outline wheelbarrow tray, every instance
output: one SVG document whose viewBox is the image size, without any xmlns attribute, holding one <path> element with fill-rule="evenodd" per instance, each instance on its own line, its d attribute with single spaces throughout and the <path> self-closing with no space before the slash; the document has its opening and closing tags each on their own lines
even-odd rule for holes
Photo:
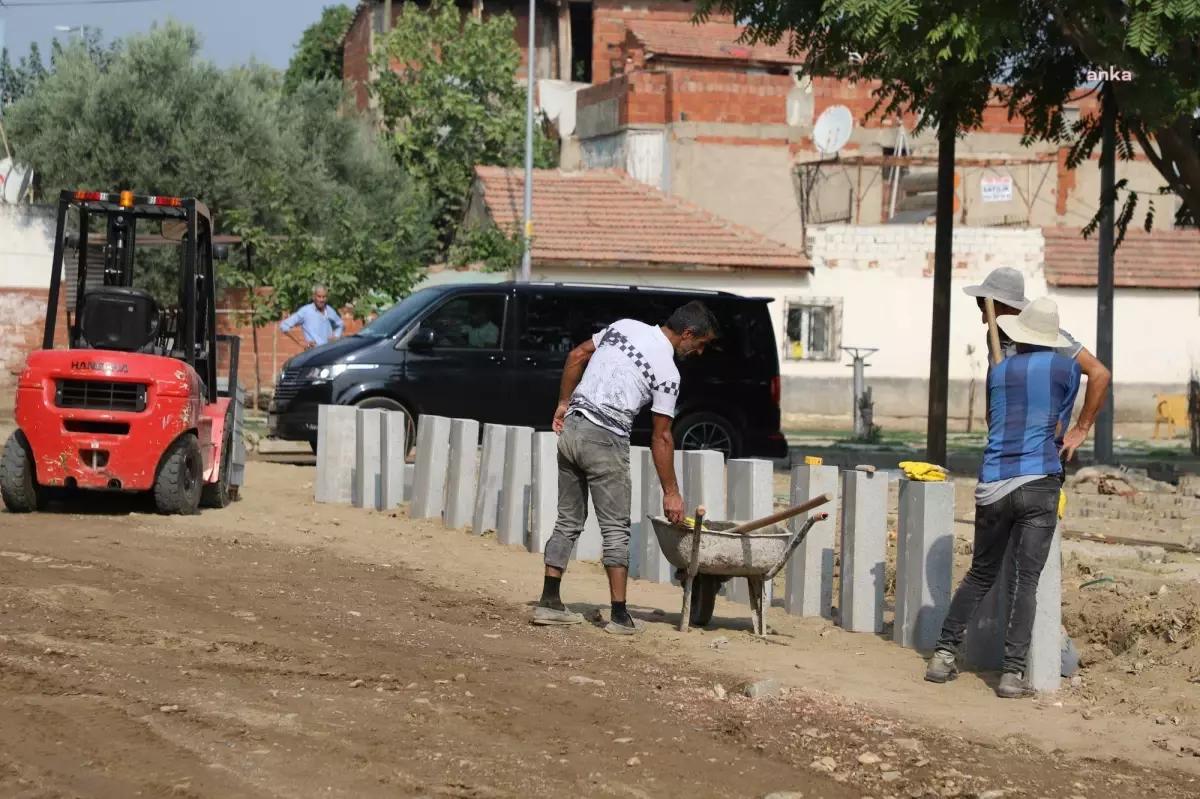
<svg viewBox="0 0 1200 799">
<path fill-rule="evenodd" d="M 721 531 L 733 529 L 743 522 L 735 521 L 705 521 L 706 530 L 701 532 L 698 573 L 712 575 L 734 577 L 748 577 L 766 575 L 786 554 L 793 534 L 782 524 L 772 524 L 747 534 L 728 534 Z M 692 530 L 671 524 L 665 517 L 651 516 L 651 520 L 663 555 L 671 565 L 678 569 L 688 570 L 695 534 Z"/>
</svg>

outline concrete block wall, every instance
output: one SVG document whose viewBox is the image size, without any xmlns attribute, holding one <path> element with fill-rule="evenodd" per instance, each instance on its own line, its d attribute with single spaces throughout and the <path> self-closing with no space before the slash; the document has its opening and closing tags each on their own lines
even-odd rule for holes
<svg viewBox="0 0 1200 799">
<path fill-rule="evenodd" d="M 553 479 L 554 434 L 535 434 L 531 428 L 488 426 L 493 445 L 504 439 L 503 456 L 482 462 L 475 480 L 468 465 L 478 437 L 477 422 L 428 416 L 420 420 L 414 503 L 424 506 L 414 516 L 442 516 L 447 525 L 466 515 L 488 481 L 482 473 L 490 468 L 502 476 L 498 541 L 540 552 L 549 534 L 553 495 L 544 484 Z M 952 484 L 906 483 L 901 493 L 898 539 L 896 643 L 925 650 L 937 634 L 949 600 L 954 491 Z M 855 470 L 842 472 L 841 563 L 837 623 L 847 631 L 879 633 L 883 627 L 888 475 Z M 353 493 L 350 486 L 361 481 L 364 447 L 373 444 L 377 454 L 392 449 L 378 429 L 384 414 L 323 405 L 320 414 L 318 461 L 318 501 L 349 502 L 371 507 L 361 486 Z M 676 452 L 676 471 L 690 503 L 706 505 L 714 519 L 725 519 L 728 488 L 734 488 L 732 506 L 755 508 L 754 515 L 769 507 L 768 483 L 753 491 L 751 470 L 767 462 L 743 461 L 728 464 L 715 452 Z M 1061 557 L 1057 534 L 1037 593 L 1038 608 L 1029 660 L 1029 675 L 1037 691 L 1058 690 L 1061 659 Z M 824 528 L 810 532 L 810 553 L 799 552 L 789 569 L 787 610 L 793 614 L 828 616 L 834 564 L 826 548 L 838 502 L 822 507 L 829 516 Z M 1005 593 L 1011 562 L 981 608 L 965 640 L 967 661 L 994 668 L 1003 652 Z M 639 467 L 630 469 L 639 484 L 631 506 L 631 523 L 657 513 L 663 497 L 648 448 L 634 448 Z M 672 569 L 660 555 L 654 533 L 644 527 L 631 535 L 633 576 L 651 581 L 670 582 Z M 838 474 L 833 467 L 803 467 L 793 470 L 793 503 L 834 488 Z M 738 479 L 727 486 L 726 473 L 731 464 Z M 334 441 L 353 442 L 335 452 Z"/>
<path fill-rule="evenodd" d="M 932 277 L 935 228 L 931 225 L 828 225 L 811 227 L 809 231 L 809 254 L 816 268 L 863 270 L 873 270 L 902 277 Z M 955 278 L 981 279 L 994 268 L 1011 267 L 1019 270 L 1029 279 L 1041 273 L 1044 255 L 1044 238 L 1040 229 L 955 227 L 953 241 Z"/>
</svg>

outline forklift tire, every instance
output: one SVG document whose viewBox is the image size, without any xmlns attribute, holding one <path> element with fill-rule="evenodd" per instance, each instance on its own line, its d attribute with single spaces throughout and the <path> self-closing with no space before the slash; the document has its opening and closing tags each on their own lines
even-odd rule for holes
<svg viewBox="0 0 1200 799">
<path fill-rule="evenodd" d="M 694 627 L 703 627 L 711 621 L 714 614 L 716 596 L 720 589 L 723 580 L 718 576 L 701 574 L 696 576 L 693 585 L 690 624 Z"/>
<path fill-rule="evenodd" d="M 227 507 L 232 502 L 232 494 L 230 487 L 233 456 L 233 406 L 231 402 L 226 414 L 221 453 L 221 461 L 218 479 L 216 483 L 205 483 L 202 488 L 200 503 L 201 507 L 219 509 Z"/>
<path fill-rule="evenodd" d="M 186 433 L 174 441 L 163 457 L 153 488 L 154 499 L 157 511 L 165 515 L 195 515 L 198 511 L 203 485 L 203 462 L 201 449 L 196 434 Z"/>
<path fill-rule="evenodd" d="M 37 484 L 34 459 L 27 439 L 22 431 L 16 430 L 9 437 L 0 456 L 0 495 L 7 510 L 12 513 L 29 513 L 44 508 L 46 500 L 46 491 Z"/>
</svg>

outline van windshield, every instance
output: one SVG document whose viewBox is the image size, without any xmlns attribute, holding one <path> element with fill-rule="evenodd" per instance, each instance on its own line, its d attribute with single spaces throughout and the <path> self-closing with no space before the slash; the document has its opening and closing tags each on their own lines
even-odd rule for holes
<svg viewBox="0 0 1200 799">
<path fill-rule="evenodd" d="M 443 293 L 441 289 L 432 287 L 418 290 L 390 308 L 360 330 L 356 335 L 360 337 L 381 339 L 393 337 L 407 326 L 425 309 L 439 298 Z"/>
</svg>

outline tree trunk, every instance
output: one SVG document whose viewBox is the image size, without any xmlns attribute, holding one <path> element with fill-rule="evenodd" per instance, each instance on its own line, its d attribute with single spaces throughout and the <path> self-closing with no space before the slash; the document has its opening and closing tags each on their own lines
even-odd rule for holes
<svg viewBox="0 0 1200 799">
<path fill-rule="evenodd" d="M 927 461 L 945 465 L 947 449 L 948 377 L 950 352 L 950 324 L 952 271 L 955 158 L 957 122 L 953 109 L 944 109 L 938 132 L 939 142 L 934 268 L 927 432 Z"/>
<path fill-rule="evenodd" d="M 966 424 L 966 432 L 969 433 L 973 432 L 974 407 L 976 398 L 977 382 L 974 377 L 969 381 L 968 392 L 968 412 Z"/>
</svg>

